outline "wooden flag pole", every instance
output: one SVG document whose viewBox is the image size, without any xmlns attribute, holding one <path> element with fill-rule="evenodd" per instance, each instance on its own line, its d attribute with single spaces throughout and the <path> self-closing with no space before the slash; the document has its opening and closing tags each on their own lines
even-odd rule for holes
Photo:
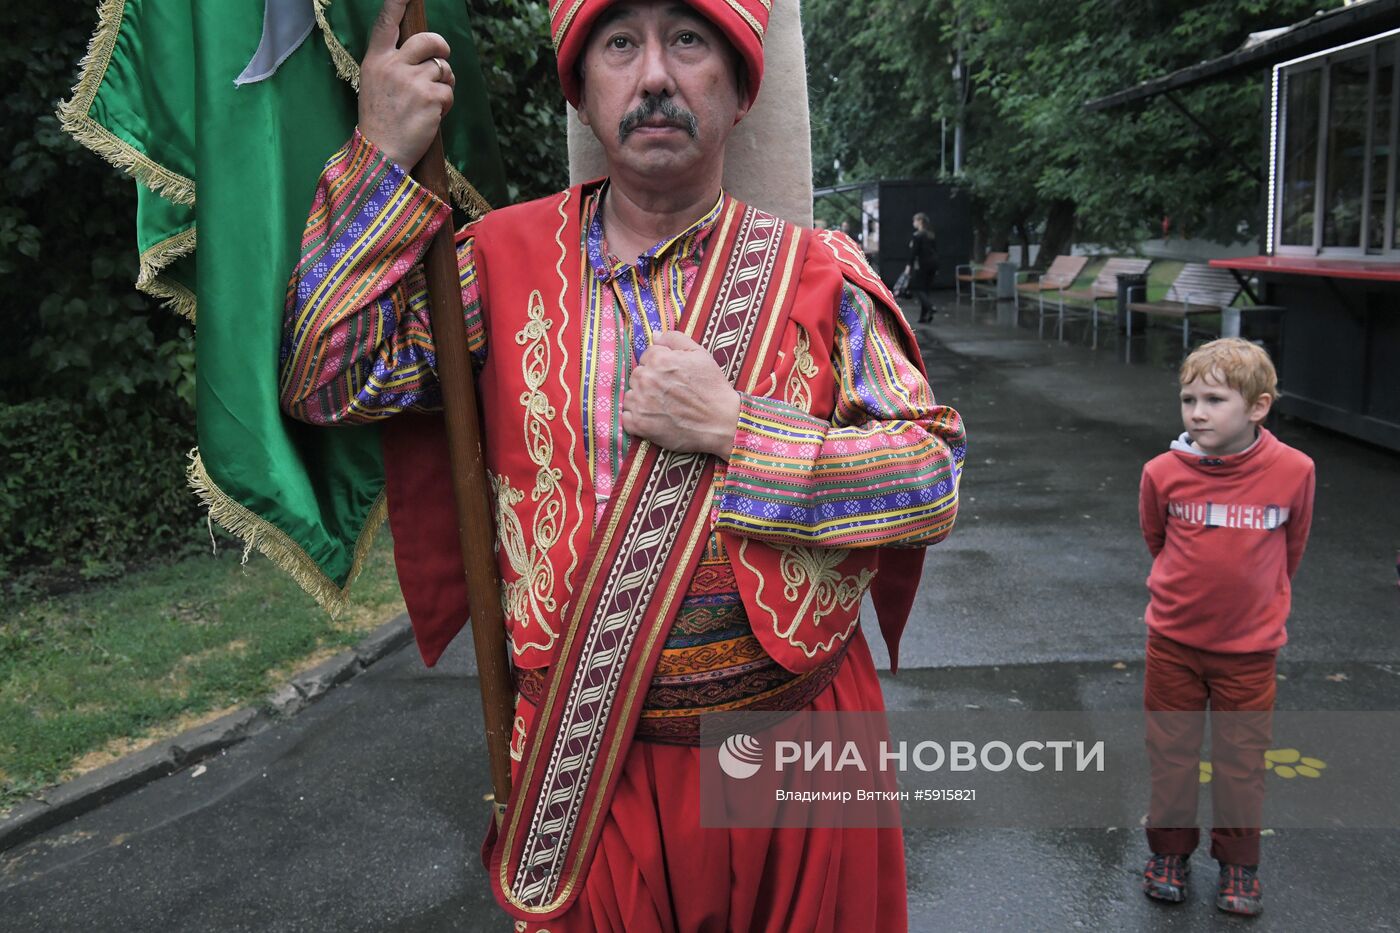
<svg viewBox="0 0 1400 933">
<path fill-rule="evenodd" d="M 509 664 L 487 477 L 483 459 L 478 405 L 469 360 L 454 232 L 449 221 L 437 232 L 425 255 L 424 262 L 439 382 L 441 387 L 464 572 L 466 576 L 471 620 L 497 820 L 502 818 L 511 788 L 509 745 L 514 719 L 514 689 Z M 450 203 L 442 139 L 440 131 L 411 175 L 445 202 Z M 428 29 L 423 0 L 410 0 L 401 24 L 400 41 Z"/>
</svg>

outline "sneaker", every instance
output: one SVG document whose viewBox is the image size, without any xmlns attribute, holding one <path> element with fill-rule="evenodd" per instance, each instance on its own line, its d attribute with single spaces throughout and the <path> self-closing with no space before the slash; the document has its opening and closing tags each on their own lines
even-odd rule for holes
<svg viewBox="0 0 1400 933">
<path fill-rule="evenodd" d="M 1154 854 L 1149 860 L 1143 872 L 1143 890 L 1146 895 L 1157 900 L 1176 903 L 1185 900 L 1189 870 L 1189 856 Z"/>
<path fill-rule="evenodd" d="M 1236 914 L 1256 915 L 1262 912 L 1262 890 L 1257 874 L 1257 865 L 1245 865 L 1221 863 L 1220 868 L 1216 905 L 1220 910 Z"/>
</svg>

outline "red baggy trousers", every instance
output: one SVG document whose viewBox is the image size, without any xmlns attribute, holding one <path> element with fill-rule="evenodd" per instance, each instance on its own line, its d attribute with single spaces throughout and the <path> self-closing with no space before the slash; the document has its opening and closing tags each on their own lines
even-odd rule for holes
<svg viewBox="0 0 1400 933">
<path fill-rule="evenodd" d="M 858 930 L 873 933 L 904 933 L 908 927 L 902 830 L 898 828 L 705 828 L 700 826 L 699 748 L 634 741 L 631 746 L 582 892 L 567 913 L 549 923 L 516 922 L 516 933 L 842 933 Z M 815 712 L 884 710 L 880 685 L 867 644 L 858 628 L 833 682 L 804 709 Z"/>
<path fill-rule="evenodd" d="M 1276 693 L 1276 651 L 1236 654 L 1211 652 L 1185 645 L 1153 632 L 1148 633 L 1143 703 L 1147 712 L 1146 744 L 1151 772 L 1151 795 L 1147 834 L 1150 849 L 1157 854 L 1190 855 L 1199 842 L 1196 814 L 1200 780 L 1200 759 L 1207 705 L 1211 711 L 1211 792 L 1216 824 L 1211 833 L 1211 857 L 1225 863 L 1258 865 L 1265 771 L 1264 756 L 1271 739 L 1271 716 Z"/>
</svg>

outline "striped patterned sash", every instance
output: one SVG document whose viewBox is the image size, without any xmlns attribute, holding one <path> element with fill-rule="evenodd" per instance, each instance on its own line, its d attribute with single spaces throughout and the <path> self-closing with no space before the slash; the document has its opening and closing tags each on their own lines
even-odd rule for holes
<svg viewBox="0 0 1400 933">
<path fill-rule="evenodd" d="M 662 648 L 706 543 L 716 460 L 708 455 L 666 451 L 644 440 L 634 445 L 620 472 L 618 484 L 570 589 L 573 595 L 558 661 L 553 668 L 490 861 L 492 888 L 507 911 L 521 919 L 546 920 L 564 913 L 581 889 Z M 731 383 L 749 392 L 771 366 L 796 286 L 796 274 L 808 241 L 801 230 L 731 199 L 723 210 L 716 237 L 686 305 L 687 332 L 712 354 Z"/>
</svg>

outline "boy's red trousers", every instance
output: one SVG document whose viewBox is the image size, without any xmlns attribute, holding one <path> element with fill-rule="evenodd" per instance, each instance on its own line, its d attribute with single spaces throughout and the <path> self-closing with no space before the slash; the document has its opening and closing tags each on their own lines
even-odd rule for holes
<svg viewBox="0 0 1400 933">
<path fill-rule="evenodd" d="M 1258 865 L 1265 771 L 1264 756 L 1271 740 L 1271 717 L 1276 691 L 1276 651 L 1229 655 L 1191 647 L 1150 631 L 1147 644 L 1144 702 L 1147 718 L 1146 742 L 1151 772 L 1151 798 L 1147 835 L 1150 849 L 1157 854 L 1190 855 L 1200 840 L 1195 816 L 1199 794 L 1201 751 L 1207 705 L 1214 712 L 1254 711 L 1259 715 L 1211 716 L 1211 790 L 1214 813 L 1227 815 L 1230 825 L 1212 828 L 1211 857 L 1225 863 Z M 1152 716 L 1153 711 L 1172 712 L 1201 711 L 1201 716 Z"/>
</svg>

